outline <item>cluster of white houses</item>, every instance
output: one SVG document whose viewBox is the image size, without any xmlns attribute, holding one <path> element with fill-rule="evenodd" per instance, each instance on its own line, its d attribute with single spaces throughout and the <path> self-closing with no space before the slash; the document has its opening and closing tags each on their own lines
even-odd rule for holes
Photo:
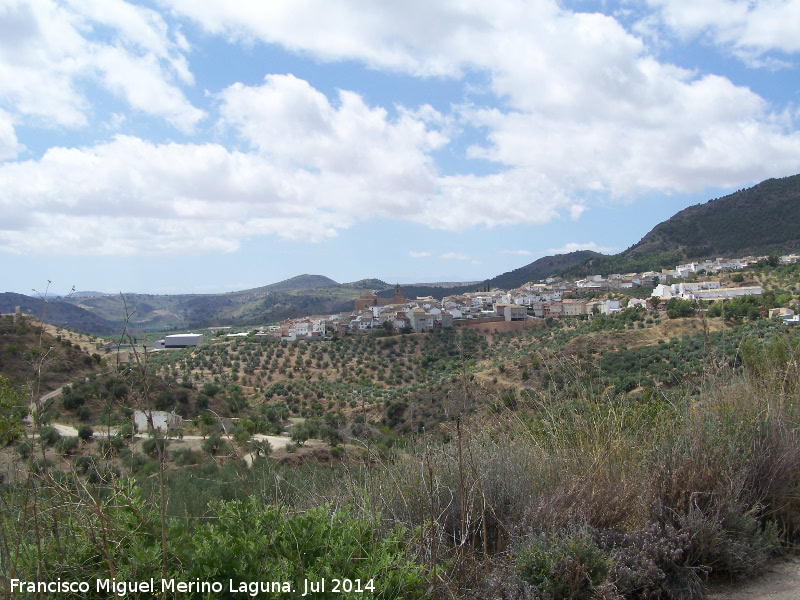
<svg viewBox="0 0 800 600">
<path fill-rule="evenodd" d="M 533 317 L 567 316 L 596 313 L 612 313 L 620 311 L 620 302 L 616 300 L 563 299 L 564 289 L 542 289 L 536 284 L 528 284 L 527 289 L 522 288 L 510 291 L 498 290 L 487 292 L 476 292 L 447 296 L 440 301 L 430 297 L 420 297 L 400 303 L 364 305 L 361 300 L 375 298 L 374 294 L 366 293 L 357 302 L 358 309 L 348 313 L 313 319 L 308 317 L 286 320 L 279 325 L 270 327 L 257 332 L 257 336 L 274 337 L 289 341 L 322 337 L 327 333 L 366 332 L 381 328 L 386 328 L 424 333 L 452 327 L 456 321 L 479 319 L 490 321 L 525 321 Z"/>
<path fill-rule="evenodd" d="M 539 318 L 617 313 L 621 310 L 620 300 L 580 298 L 592 292 L 610 292 L 643 286 L 654 287 L 652 297 L 662 302 L 674 298 L 712 301 L 750 295 L 762 295 L 761 286 L 722 287 L 719 281 L 686 282 L 676 281 L 692 275 L 742 269 L 766 257 L 745 257 L 736 259 L 717 259 L 679 265 L 672 269 L 640 273 L 612 274 L 605 278 L 598 274 L 573 282 L 557 282 L 551 278 L 538 282 L 530 282 L 517 289 L 482 291 L 446 296 L 440 301 L 430 297 L 419 297 L 414 300 L 403 299 L 399 285 L 395 287 L 394 298 L 379 298 L 374 292 L 366 292 L 356 300 L 354 311 L 322 318 L 308 317 L 287 320 L 255 332 L 256 337 L 269 337 L 288 341 L 322 338 L 335 332 L 366 332 L 383 327 L 420 333 L 452 327 L 456 321 L 475 319 L 522 321 L 532 318 Z M 196 345 L 202 341 L 202 334 L 169 335 L 156 343 L 156 349 L 179 348 Z M 800 256 L 792 254 L 781 257 L 781 263 L 797 263 Z M 649 306 L 644 299 L 631 298 L 627 306 Z M 228 336 L 247 336 L 243 333 Z"/>
</svg>

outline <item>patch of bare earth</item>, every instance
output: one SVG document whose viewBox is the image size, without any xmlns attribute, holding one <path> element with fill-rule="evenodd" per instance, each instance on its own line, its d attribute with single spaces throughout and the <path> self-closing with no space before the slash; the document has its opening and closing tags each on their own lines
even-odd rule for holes
<svg viewBox="0 0 800 600">
<path fill-rule="evenodd" d="M 711 600 L 800 600 L 800 557 L 794 556 L 771 565 L 766 574 L 759 578 L 738 585 L 713 587 L 708 597 Z"/>
</svg>

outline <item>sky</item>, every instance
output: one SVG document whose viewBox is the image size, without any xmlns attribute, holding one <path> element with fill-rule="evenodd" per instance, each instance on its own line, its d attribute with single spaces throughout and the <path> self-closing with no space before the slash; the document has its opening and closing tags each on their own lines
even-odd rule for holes
<svg viewBox="0 0 800 600">
<path fill-rule="evenodd" d="M 586 248 L 606 253 L 621 252 L 680 209 L 769 179 L 800 173 L 800 0 L 619 0 L 407 0 L 398 3 L 367 0 L 152 0 L 0 0 L 0 291 L 66 293 L 72 290 L 155 293 L 215 293 L 257 287 L 305 273 L 324 275 L 342 283 L 374 277 L 393 283 L 482 280 L 524 265 L 544 255 Z"/>
</svg>

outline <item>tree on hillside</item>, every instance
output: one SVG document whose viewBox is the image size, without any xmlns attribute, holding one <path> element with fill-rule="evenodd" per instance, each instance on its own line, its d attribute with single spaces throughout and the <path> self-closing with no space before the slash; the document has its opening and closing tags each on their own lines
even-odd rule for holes
<svg viewBox="0 0 800 600">
<path fill-rule="evenodd" d="M 671 319 L 691 316 L 695 313 L 696 307 L 694 302 L 690 300 L 686 300 L 679 298 L 672 298 L 666 302 L 667 316 Z"/>
<path fill-rule="evenodd" d="M 4 444 L 14 440 L 21 434 L 21 417 L 23 412 L 25 412 L 25 405 L 23 395 L 19 390 L 15 389 L 5 377 L 0 376 L 0 444 Z"/>
</svg>

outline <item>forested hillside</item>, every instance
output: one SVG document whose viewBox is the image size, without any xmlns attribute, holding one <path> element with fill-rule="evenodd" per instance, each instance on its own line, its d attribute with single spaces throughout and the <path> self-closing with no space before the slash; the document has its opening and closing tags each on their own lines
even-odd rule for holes
<svg viewBox="0 0 800 600">
<path fill-rule="evenodd" d="M 563 277 L 577 277 L 595 273 L 600 274 L 635 272 L 668 268 L 692 260 L 721 257 L 732 258 L 750 255 L 766 255 L 774 252 L 786 253 L 800 249 L 800 174 L 790 177 L 767 180 L 751 188 L 741 190 L 727 196 L 686 208 L 655 227 L 636 244 L 619 254 L 608 256 L 596 255 L 560 271 Z"/>
<path fill-rule="evenodd" d="M 767 180 L 753 187 L 685 209 L 657 226 L 638 243 L 621 254 L 630 260 L 661 253 L 679 253 L 684 260 L 722 256 L 764 255 L 774 252 L 788 252 L 800 248 L 800 174 L 790 177 Z"/>
</svg>

